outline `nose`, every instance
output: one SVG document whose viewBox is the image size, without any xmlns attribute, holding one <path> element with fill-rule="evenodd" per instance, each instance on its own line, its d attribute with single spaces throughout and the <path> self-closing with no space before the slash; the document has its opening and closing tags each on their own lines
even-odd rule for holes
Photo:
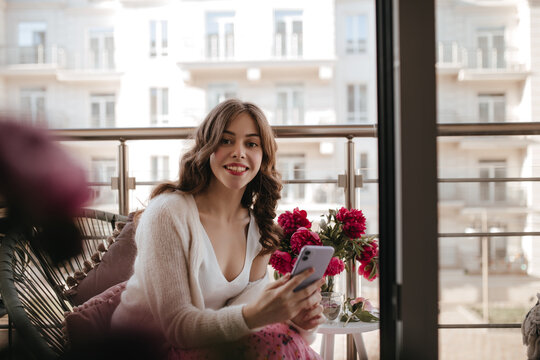
<svg viewBox="0 0 540 360">
<path fill-rule="evenodd" d="M 232 157 L 235 158 L 241 158 L 241 159 L 245 158 L 245 149 L 244 145 L 240 142 L 239 143 L 238 141 L 233 150 Z"/>
</svg>

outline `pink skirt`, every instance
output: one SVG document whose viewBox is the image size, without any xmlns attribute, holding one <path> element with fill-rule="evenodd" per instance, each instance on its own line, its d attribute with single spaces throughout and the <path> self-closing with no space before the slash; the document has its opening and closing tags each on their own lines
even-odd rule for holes
<svg viewBox="0 0 540 360">
<path fill-rule="evenodd" d="M 203 348 L 184 350 L 175 348 L 171 348 L 168 354 L 168 360 L 209 360 L 232 359 L 258 360 L 297 359 L 314 359 L 318 360 L 322 359 L 320 355 L 315 352 L 293 327 L 283 323 L 278 323 L 267 326 L 261 330 L 251 334 L 236 342 L 218 346 L 212 349 Z"/>
</svg>

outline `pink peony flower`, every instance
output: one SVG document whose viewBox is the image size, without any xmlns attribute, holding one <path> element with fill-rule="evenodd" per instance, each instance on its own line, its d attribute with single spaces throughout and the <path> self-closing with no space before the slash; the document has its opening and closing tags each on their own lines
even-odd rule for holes
<svg viewBox="0 0 540 360">
<path fill-rule="evenodd" d="M 282 275 L 284 275 L 292 271 L 294 263 L 290 254 L 279 250 L 276 250 L 271 256 L 269 262 L 272 267 Z"/>
<path fill-rule="evenodd" d="M 298 254 L 304 245 L 322 245 L 321 241 L 318 234 L 304 227 L 300 227 L 292 236 L 290 242 L 291 248 L 294 254 Z"/>
<path fill-rule="evenodd" d="M 356 308 L 361 307 L 362 310 L 368 311 L 370 312 L 374 310 L 375 308 L 368 299 L 367 299 L 363 297 L 358 297 L 358 298 L 350 300 L 350 304 L 354 306 L 354 305 L 358 305 L 357 306 L 353 308 Z"/>
<path fill-rule="evenodd" d="M 342 207 L 335 216 L 337 220 L 343 223 L 343 230 L 346 235 L 351 238 L 358 238 L 365 233 L 366 227 L 366 220 L 361 210 L 353 209 L 349 210 L 344 207 Z"/>
<path fill-rule="evenodd" d="M 361 262 L 369 262 L 373 257 L 378 256 L 378 245 L 376 242 L 372 242 L 372 243 L 363 247 L 363 251 L 360 257 L 356 258 Z"/>
<path fill-rule="evenodd" d="M 355 304 L 364 302 L 366 299 L 363 297 L 358 297 L 349 301 L 351 305 L 355 305 Z"/>
<path fill-rule="evenodd" d="M 345 268 L 344 262 L 340 259 L 337 257 L 332 257 L 328 266 L 325 272 L 324 276 L 334 276 L 340 274 Z"/>
<path fill-rule="evenodd" d="M 367 262 L 361 262 L 358 268 L 358 274 L 366 279 L 370 281 L 372 281 L 377 278 L 378 274 L 378 264 L 371 260 Z M 370 278 L 371 273 L 373 268 L 373 266 L 377 266 L 377 268 L 373 276 L 373 277 Z"/>
<path fill-rule="evenodd" d="M 287 211 L 278 217 L 278 223 L 282 228 L 286 236 L 289 236 L 296 232 L 300 227 L 304 227 L 309 228 L 311 227 L 311 222 L 307 218 L 307 212 L 303 210 L 299 210 L 299 208 L 295 208 L 292 213 L 289 211 Z"/>
</svg>

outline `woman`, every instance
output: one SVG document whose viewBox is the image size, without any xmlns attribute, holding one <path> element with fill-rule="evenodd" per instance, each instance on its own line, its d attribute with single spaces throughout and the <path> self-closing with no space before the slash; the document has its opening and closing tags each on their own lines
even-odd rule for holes
<svg viewBox="0 0 540 360">
<path fill-rule="evenodd" d="M 286 357 L 319 358 L 298 334 L 306 335 L 303 330 L 313 330 L 322 320 L 319 289 L 322 282 L 317 282 L 298 292 L 291 291 L 313 271 L 307 271 L 291 279 L 287 276 L 267 285 L 266 269 L 270 255 L 280 240 L 280 230 L 273 222 L 281 185 L 275 166 L 276 145 L 272 131 L 263 113 L 257 106 L 237 100 L 227 100 L 212 110 L 197 130 L 194 145 L 181 159 L 179 182 L 160 184 L 152 194 L 152 200 L 140 219 L 136 235 L 138 253 L 134 266 L 134 273 L 128 282 L 120 304 L 113 315 L 112 329 L 142 329 L 166 346 L 169 358 L 197 358 L 216 355 L 223 351 L 222 344 L 227 344 L 227 350 L 251 358 L 280 353 Z"/>
</svg>

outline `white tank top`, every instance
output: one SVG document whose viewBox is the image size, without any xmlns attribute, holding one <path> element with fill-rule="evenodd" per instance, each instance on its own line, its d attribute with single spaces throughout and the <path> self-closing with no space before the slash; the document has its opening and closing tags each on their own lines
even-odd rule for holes
<svg viewBox="0 0 540 360">
<path fill-rule="evenodd" d="M 250 221 L 247 234 L 246 254 L 243 268 L 240 274 L 232 281 L 228 281 L 223 274 L 218 262 L 211 242 L 200 220 L 198 225 L 201 226 L 204 234 L 203 239 L 203 258 L 199 274 L 199 282 L 206 308 L 217 310 L 223 308 L 228 300 L 236 296 L 244 290 L 248 284 L 252 262 L 261 250 L 261 246 L 259 242 L 260 235 L 259 230 L 254 217 L 250 211 Z"/>
</svg>

